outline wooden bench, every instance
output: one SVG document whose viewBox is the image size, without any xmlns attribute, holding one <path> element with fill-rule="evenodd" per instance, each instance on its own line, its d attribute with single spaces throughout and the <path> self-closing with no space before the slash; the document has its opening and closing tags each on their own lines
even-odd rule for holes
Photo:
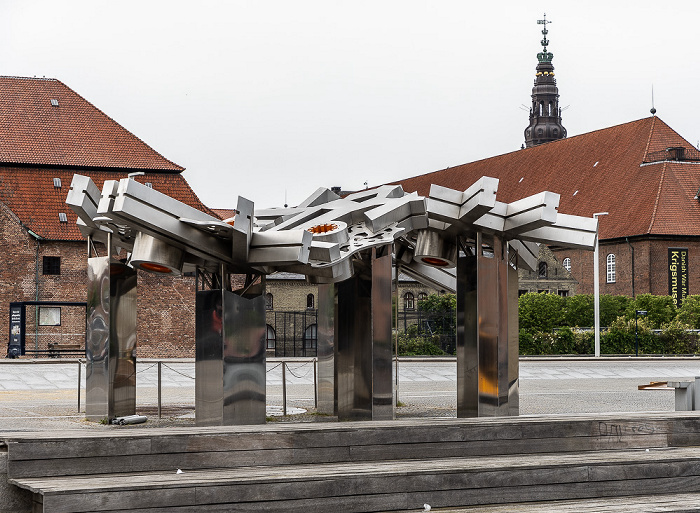
<svg viewBox="0 0 700 513">
<path fill-rule="evenodd" d="M 507 504 L 528 502 L 696 492 L 700 477 L 700 415 L 692 412 L 486 419 L 419 419 L 379 422 L 320 423 L 230 427 L 143 429 L 138 426 L 69 432 L 5 434 L 9 483 L 32 492 L 37 511 L 64 512 L 120 511 L 281 511 L 328 512 L 420 510 L 425 502 L 435 508 L 488 504 Z"/>
<path fill-rule="evenodd" d="M 58 342 L 54 343 L 48 343 L 48 356 L 54 358 L 59 358 L 63 355 L 70 356 L 84 356 L 85 352 L 82 344 L 76 343 L 61 343 Z"/>
</svg>

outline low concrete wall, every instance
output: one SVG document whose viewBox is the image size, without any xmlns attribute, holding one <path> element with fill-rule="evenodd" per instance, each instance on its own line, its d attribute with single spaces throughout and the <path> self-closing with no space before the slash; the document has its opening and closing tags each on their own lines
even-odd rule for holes
<svg viewBox="0 0 700 513">
<path fill-rule="evenodd" d="M 6 447 L 0 446 L 0 513 L 32 513 L 32 494 L 27 490 L 21 489 L 9 484 L 7 480 L 8 455 L 6 451 Z"/>
</svg>

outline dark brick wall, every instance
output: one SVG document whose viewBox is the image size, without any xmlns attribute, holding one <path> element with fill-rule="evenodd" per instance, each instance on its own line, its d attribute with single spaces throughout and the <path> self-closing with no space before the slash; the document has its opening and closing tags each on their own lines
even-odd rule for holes
<svg viewBox="0 0 700 513">
<path fill-rule="evenodd" d="M 684 240 L 640 240 L 609 243 L 603 241 L 599 248 L 600 294 L 616 294 L 632 296 L 632 248 L 634 248 L 634 294 L 650 293 L 657 295 L 668 295 L 668 247 L 686 247 L 689 251 L 689 294 L 700 294 L 700 244 L 700 240 L 688 238 Z M 593 294 L 593 277 L 594 255 L 593 251 L 571 250 L 554 250 L 556 257 L 560 261 L 567 257 L 572 259 L 572 274 L 579 282 L 579 293 Z M 607 255 L 615 253 L 616 269 L 616 279 L 614 283 L 607 283 L 606 275 Z"/>
<path fill-rule="evenodd" d="M 9 303 L 19 301 L 85 301 L 87 296 L 87 243 L 82 241 L 76 242 L 37 241 L 21 226 L 17 218 L 0 202 L 0 235 L 4 251 L 3 260 L 0 266 L 0 326 L 6 338 L 9 334 Z M 138 306 L 137 357 L 194 357 L 194 300 L 194 278 L 186 277 L 177 278 L 161 277 L 139 271 L 138 294 Z M 50 342 L 84 344 L 85 321 L 84 308 L 61 306 L 61 326 L 37 326 L 38 309 L 28 305 L 26 313 L 26 349 L 46 350 Z M 60 256 L 60 275 L 43 275 L 43 256 Z M 7 341 L 4 337 L 0 352 L 0 358 L 6 354 Z M 104 254 L 103 248 L 98 247 L 99 254 Z"/>
</svg>

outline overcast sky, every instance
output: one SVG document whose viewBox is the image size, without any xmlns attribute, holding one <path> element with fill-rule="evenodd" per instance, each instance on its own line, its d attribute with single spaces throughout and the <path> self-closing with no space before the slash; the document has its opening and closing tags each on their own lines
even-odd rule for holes
<svg viewBox="0 0 700 513">
<path fill-rule="evenodd" d="M 234 208 L 239 194 L 264 207 L 298 203 L 320 186 L 353 190 L 518 150 L 523 142 L 534 75 L 542 33 L 537 21 L 546 11 L 550 41 L 565 126 L 571 136 L 650 116 L 653 85 L 656 114 L 695 146 L 700 140 L 700 29 L 700 4 L 697 0 L 635 1 L 556 1 L 548 5 L 520 1 L 414 0 L 386 1 L 283 0 L 279 1 L 73 0 L 0 0 L 0 75 L 56 77 L 166 157 L 186 168 L 184 175 L 204 203 L 213 208 Z"/>
</svg>

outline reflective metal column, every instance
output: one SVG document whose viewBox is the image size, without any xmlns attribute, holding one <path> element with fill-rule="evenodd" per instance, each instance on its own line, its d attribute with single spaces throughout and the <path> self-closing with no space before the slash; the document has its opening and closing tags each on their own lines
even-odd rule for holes
<svg viewBox="0 0 700 513">
<path fill-rule="evenodd" d="M 136 336 L 137 274 L 135 270 L 105 256 L 88 258 L 88 294 L 87 317 L 86 366 L 86 417 L 90 420 L 99 421 L 106 419 L 135 414 L 136 380 L 135 358 Z"/>
<path fill-rule="evenodd" d="M 370 249 L 358 265 L 362 268 L 351 278 L 336 285 L 337 297 L 335 301 L 335 399 L 336 413 L 340 419 L 352 419 L 381 420 L 394 418 L 391 344 L 391 246 Z"/>
<path fill-rule="evenodd" d="M 265 325 L 265 304 L 263 295 L 249 299 L 226 290 L 216 289 L 196 292 L 196 343 L 195 420 L 197 426 L 248 424 L 264 424 L 266 410 Z"/>
<path fill-rule="evenodd" d="M 507 244 L 497 236 L 492 240 L 493 254 L 484 254 L 481 233 L 476 236 L 474 255 L 461 254 L 458 260 L 457 277 L 457 417 L 496 416 L 518 415 L 517 270 L 510 264 Z"/>
<path fill-rule="evenodd" d="M 334 332 L 336 301 L 336 286 L 332 284 L 318 285 L 317 347 L 318 367 L 318 412 L 333 416 L 337 410 L 335 402 L 335 336 Z"/>
</svg>

